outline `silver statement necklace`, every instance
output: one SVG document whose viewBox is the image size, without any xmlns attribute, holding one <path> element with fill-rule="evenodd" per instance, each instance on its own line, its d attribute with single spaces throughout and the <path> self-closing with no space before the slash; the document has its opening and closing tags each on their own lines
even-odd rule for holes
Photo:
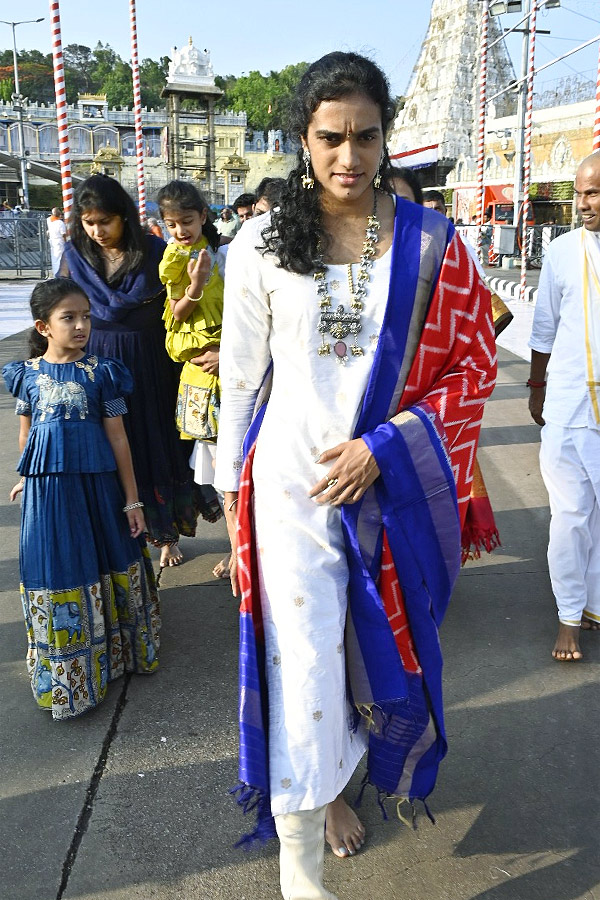
<svg viewBox="0 0 600 900">
<path fill-rule="evenodd" d="M 325 278 L 325 266 L 314 273 L 318 303 L 321 311 L 318 324 L 318 330 L 322 337 L 322 342 L 318 349 L 319 356 L 328 356 L 333 351 L 338 363 L 345 365 L 348 360 L 348 349 L 352 356 L 363 356 L 363 350 L 357 343 L 357 337 L 362 329 L 361 316 L 370 278 L 369 271 L 372 267 L 379 236 L 380 223 L 377 217 L 377 193 L 374 197 L 373 213 L 367 217 L 367 226 L 358 270 L 356 287 L 353 280 L 352 263 L 347 266 L 348 283 L 350 298 L 350 308 L 347 313 L 343 304 L 339 304 L 335 310 L 332 309 L 332 297 L 329 291 L 329 285 Z M 350 333 L 353 337 L 353 342 L 349 348 L 344 340 Z M 336 341 L 333 345 L 325 338 L 328 334 Z"/>
</svg>

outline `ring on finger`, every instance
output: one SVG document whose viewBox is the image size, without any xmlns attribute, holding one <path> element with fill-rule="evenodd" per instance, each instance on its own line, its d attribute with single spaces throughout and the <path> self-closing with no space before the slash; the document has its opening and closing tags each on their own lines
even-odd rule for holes
<svg viewBox="0 0 600 900">
<path fill-rule="evenodd" d="M 338 484 L 338 479 L 336 478 L 332 478 L 328 480 L 327 485 L 328 488 L 332 487 Z"/>
</svg>

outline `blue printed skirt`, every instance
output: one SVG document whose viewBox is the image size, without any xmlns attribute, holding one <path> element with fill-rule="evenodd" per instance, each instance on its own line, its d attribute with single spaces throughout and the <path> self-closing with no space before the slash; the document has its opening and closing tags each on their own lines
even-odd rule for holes
<svg viewBox="0 0 600 900">
<path fill-rule="evenodd" d="M 154 575 L 144 539 L 131 539 L 127 519 L 122 511 L 123 497 L 115 472 L 28 476 L 24 485 L 20 547 L 21 594 L 28 636 L 27 664 L 34 696 L 40 707 L 51 709 L 54 719 L 74 718 L 97 705 L 105 696 L 108 682 L 127 672 L 150 673 L 158 667 L 160 614 Z"/>
</svg>

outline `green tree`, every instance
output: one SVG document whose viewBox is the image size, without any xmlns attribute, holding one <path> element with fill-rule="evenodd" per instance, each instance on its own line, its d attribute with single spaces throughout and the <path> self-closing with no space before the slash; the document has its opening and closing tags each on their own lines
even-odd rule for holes
<svg viewBox="0 0 600 900">
<path fill-rule="evenodd" d="M 106 94 L 109 108 L 116 106 L 122 106 L 131 108 L 133 105 L 133 94 L 132 71 L 130 65 L 119 59 L 115 65 L 114 69 L 106 76 L 102 83 L 101 92 Z"/>
<path fill-rule="evenodd" d="M 48 103 L 54 101 L 54 91 L 52 58 L 50 54 L 46 55 L 37 50 L 23 51 L 17 55 L 17 60 L 21 93 L 31 101 Z M 10 100 L 11 95 L 14 91 L 14 69 L 12 52 L 6 50 L 0 57 L 0 81 L 3 85 L 0 95 L 5 99 Z"/>
<path fill-rule="evenodd" d="M 93 64 L 91 68 L 92 90 L 94 93 L 105 92 L 103 85 L 105 81 L 112 73 L 118 62 L 122 62 L 121 57 L 107 44 L 103 45 L 102 42 L 98 42 L 93 52 Z"/>
<path fill-rule="evenodd" d="M 223 96 L 219 101 L 219 106 L 221 110 L 231 109 L 233 101 L 232 100 L 231 95 L 237 81 L 237 77 L 230 74 L 226 76 L 215 75 L 215 84 L 224 92 Z"/>
<path fill-rule="evenodd" d="M 142 106 L 149 108 L 160 109 L 165 107 L 165 101 L 161 96 L 161 92 L 165 85 L 167 76 L 168 66 L 170 61 L 169 57 L 163 56 L 158 63 L 149 58 L 143 59 L 140 65 L 141 98 Z"/>
<path fill-rule="evenodd" d="M 75 102 L 77 93 L 88 93 L 93 92 L 93 71 L 95 63 L 91 48 L 78 44 L 70 44 L 63 48 L 63 56 L 65 71 L 65 79 L 67 91 L 67 98 L 69 102 Z"/>
<path fill-rule="evenodd" d="M 288 131 L 290 118 L 290 105 L 298 85 L 309 65 L 305 61 L 287 66 L 279 72 L 270 72 L 269 79 L 271 87 L 273 114 L 273 127 Z"/>
<path fill-rule="evenodd" d="M 287 129 L 289 121 L 289 105 L 300 79 L 308 67 L 307 63 L 302 62 L 284 68 L 281 72 L 272 71 L 266 76 L 257 71 L 250 72 L 248 76 L 243 76 L 236 80 L 227 90 L 226 98 L 234 110 L 247 112 L 249 126 L 264 131 L 275 128 Z"/>
<path fill-rule="evenodd" d="M 8 103 L 11 99 L 11 96 L 14 91 L 14 81 L 5 72 L 5 68 L 0 66 L 0 99 Z"/>
</svg>

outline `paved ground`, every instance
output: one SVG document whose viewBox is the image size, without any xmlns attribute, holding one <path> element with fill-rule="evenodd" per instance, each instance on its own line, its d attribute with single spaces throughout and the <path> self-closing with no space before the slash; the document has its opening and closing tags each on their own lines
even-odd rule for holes
<svg viewBox="0 0 600 900">
<path fill-rule="evenodd" d="M 232 848 L 244 825 L 227 791 L 236 779 L 236 607 L 225 584 L 212 581 L 209 570 L 226 547 L 223 525 L 203 527 L 197 539 L 184 541 L 185 565 L 164 574 L 161 669 L 153 676 L 114 683 L 103 706 L 79 720 L 57 724 L 34 706 L 24 666 L 25 637 L 18 594 L 18 507 L 7 503 L 18 453 L 12 399 L 0 392 L 0 443 L 4 464 L 0 473 L 0 667 L 2 690 L 0 696 L 0 899 L 16 900 L 278 900 L 276 845 L 247 853 Z M 546 573 L 547 499 L 537 468 L 538 430 L 528 417 L 525 400 L 526 363 L 502 349 L 498 385 L 487 409 L 479 454 L 503 539 L 503 548 L 463 569 L 442 633 L 445 656 L 445 693 L 450 750 L 431 801 L 436 827 L 423 818 L 413 833 L 393 817 L 383 822 L 373 796 L 365 795 L 362 812 L 368 831 L 368 845 L 353 861 L 326 857 L 328 887 L 347 900 L 600 900 L 600 867 L 598 862 L 600 749 L 597 738 L 600 636 L 583 636 L 584 662 L 577 665 L 558 664 L 549 657 L 557 619 Z M 0 363 L 23 356 L 22 335 L 0 340 Z M 360 770 L 351 785 L 350 796 L 356 793 Z"/>
</svg>

